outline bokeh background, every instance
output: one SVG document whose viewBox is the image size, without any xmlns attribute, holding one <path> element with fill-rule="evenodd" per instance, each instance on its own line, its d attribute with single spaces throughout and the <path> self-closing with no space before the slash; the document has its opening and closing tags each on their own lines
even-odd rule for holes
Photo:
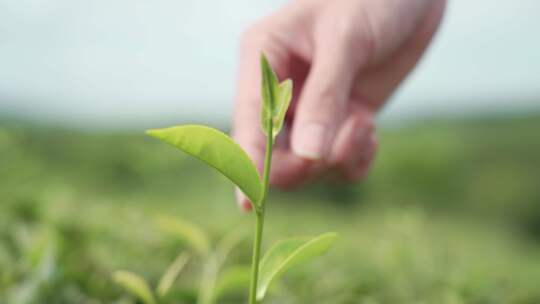
<svg viewBox="0 0 540 304">
<path fill-rule="evenodd" d="M 191 252 L 188 243 L 156 226 L 156 218 L 165 215 L 195 223 L 215 241 L 232 231 L 246 231 L 246 237 L 236 246 L 217 277 L 249 263 L 252 217 L 236 211 L 231 183 L 196 161 L 143 135 L 144 128 L 199 121 L 228 131 L 232 110 L 239 38 L 246 26 L 287 2 L 274 0 L 86 1 L 0 0 L 0 303 L 137 303 L 135 298 L 111 281 L 112 272 L 122 268 L 138 273 L 155 287 L 162 273 L 180 252 Z M 341 237 L 337 245 L 323 258 L 284 277 L 285 283 L 272 290 L 270 303 L 540 303 L 540 38 L 539 2 L 532 0 L 452 0 L 442 27 L 427 55 L 379 117 L 380 153 L 370 176 L 361 183 L 349 185 L 319 183 L 293 193 L 273 191 L 269 207 L 266 248 L 282 236 L 311 235 L 337 230 Z M 204 260 L 194 256 L 173 287 L 174 295 L 163 303 L 195 303 Z M 239 276 L 236 288 L 219 298 L 217 303 L 240 303 L 246 287 Z"/>
</svg>

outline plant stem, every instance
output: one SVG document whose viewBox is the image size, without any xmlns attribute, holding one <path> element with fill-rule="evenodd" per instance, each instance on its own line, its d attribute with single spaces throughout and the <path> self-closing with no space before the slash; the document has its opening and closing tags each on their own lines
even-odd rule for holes
<svg viewBox="0 0 540 304">
<path fill-rule="evenodd" d="M 263 177 L 263 194 L 259 203 L 254 208 L 256 215 L 256 225 L 254 242 L 253 247 L 252 265 L 251 274 L 251 281 L 249 299 L 249 304 L 257 304 L 257 289 L 260 260 L 260 255 L 262 240 L 265 214 L 266 200 L 269 189 L 269 181 L 271 164 L 273 141 L 273 124 L 272 119 L 268 119 L 267 124 L 267 130 L 268 130 Z"/>
<path fill-rule="evenodd" d="M 262 240 L 262 236 L 264 220 L 264 216 L 257 213 L 256 218 L 256 227 L 254 243 L 252 261 L 251 278 L 251 282 L 249 298 L 249 304 L 256 304 L 258 277 L 259 267 L 260 253 Z"/>
</svg>

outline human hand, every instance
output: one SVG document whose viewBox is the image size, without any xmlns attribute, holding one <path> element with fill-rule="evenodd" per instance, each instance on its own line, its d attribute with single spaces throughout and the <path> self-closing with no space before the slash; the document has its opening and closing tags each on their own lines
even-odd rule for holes
<svg viewBox="0 0 540 304">
<path fill-rule="evenodd" d="M 280 79 L 291 78 L 294 83 L 294 94 L 282 134 L 278 136 L 274 152 L 270 181 L 272 185 L 284 188 L 292 188 L 322 175 L 336 175 L 347 181 L 355 181 L 365 176 L 374 158 L 377 145 L 374 129 L 373 116 L 417 63 L 438 27 L 444 11 L 445 0 L 295 0 L 249 28 L 242 39 L 240 65 L 232 135 L 247 152 L 262 172 L 265 147 L 265 139 L 259 123 L 261 109 L 259 60 L 261 52 L 265 53 Z M 239 205 L 245 210 L 251 209 L 251 203 L 239 192 L 238 199 Z"/>
</svg>

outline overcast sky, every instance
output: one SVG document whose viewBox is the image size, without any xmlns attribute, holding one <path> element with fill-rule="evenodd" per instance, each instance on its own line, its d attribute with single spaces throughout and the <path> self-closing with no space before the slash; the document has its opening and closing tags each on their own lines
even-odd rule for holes
<svg viewBox="0 0 540 304">
<path fill-rule="evenodd" d="M 186 119 L 227 121 L 231 115 L 234 83 L 236 71 L 238 38 L 247 25 L 281 5 L 284 0 L 92 0 L 0 0 L 0 114 L 12 113 L 80 124 L 106 126 L 144 126 L 162 120 Z M 384 111 L 385 117 L 396 118 L 445 113 L 521 109 L 540 104 L 540 0 L 449 0 L 449 9 L 439 36 L 425 59 Z"/>
</svg>

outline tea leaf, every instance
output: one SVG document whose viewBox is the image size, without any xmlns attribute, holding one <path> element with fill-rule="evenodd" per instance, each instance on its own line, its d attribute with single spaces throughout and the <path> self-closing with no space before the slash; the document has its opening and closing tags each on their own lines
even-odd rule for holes
<svg viewBox="0 0 540 304">
<path fill-rule="evenodd" d="M 189 255 L 186 253 L 181 253 L 175 260 L 167 269 L 160 280 L 157 288 L 157 292 L 160 297 L 164 297 L 168 292 L 181 271 L 187 263 L 189 259 Z"/>
<path fill-rule="evenodd" d="M 259 301 L 263 299 L 271 283 L 286 271 L 296 265 L 305 262 L 326 252 L 338 235 L 334 233 L 326 233 L 310 240 L 300 239 L 295 239 L 285 240 L 278 243 L 266 253 L 260 264 L 260 278 L 258 286 L 257 297 Z"/>
<path fill-rule="evenodd" d="M 156 301 L 152 292 L 149 286 L 145 280 L 136 274 L 128 271 L 117 271 L 113 274 L 113 278 L 115 282 L 123 287 L 128 291 L 141 300 L 144 304 L 156 304 Z"/>
<path fill-rule="evenodd" d="M 264 134 L 268 137 L 268 120 L 272 120 L 273 127 L 272 130 L 272 136 L 276 137 L 283 125 L 284 119 L 292 97 L 292 80 L 288 79 L 280 83 L 275 73 L 272 69 L 264 53 L 261 57 L 261 67 L 262 83 L 261 85 L 262 105 L 261 123 Z"/>
<path fill-rule="evenodd" d="M 190 246 L 195 251 L 202 256 L 206 256 L 210 251 L 210 241 L 208 237 L 204 231 L 194 224 L 184 220 L 166 216 L 161 216 L 156 219 L 157 224 L 160 229 L 165 232 L 171 233 L 180 238 Z"/>
<path fill-rule="evenodd" d="M 272 69 L 265 55 L 261 54 L 261 63 L 260 61 L 261 69 L 261 85 L 262 107 L 262 117 L 261 122 L 265 133 L 269 133 L 266 128 L 266 124 L 268 120 L 273 118 L 274 114 L 276 96 L 278 95 L 279 89 L 279 83 L 277 77 L 275 73 Z"/>
<path fill-rule="evenodd" d="M 252 161 L 242 148 L 238 145 L 227 135 L 215 129 L 199 125 L 186 125 L 162 129 L 147 130 L 147 134 L 162 140 L 191 155 L 201 160 L 216 169 L 236 184 L 253 203 L 258 203 L 262 193 L 262 188 L 260 178 L 257 170 Z"/>
<path fill-rule="evenodd" d="M 273 117 L 273 133 L 274 139 L 278 135 L 282 128 L 284 122 L 285 116 L 291 101 L 292 97 L 292 91 L 293 87 L 292 80 L 288 79 L 279 84 L 279 93 L 276 106 L 277 106 L 275 113 Z"/>
</svg>

